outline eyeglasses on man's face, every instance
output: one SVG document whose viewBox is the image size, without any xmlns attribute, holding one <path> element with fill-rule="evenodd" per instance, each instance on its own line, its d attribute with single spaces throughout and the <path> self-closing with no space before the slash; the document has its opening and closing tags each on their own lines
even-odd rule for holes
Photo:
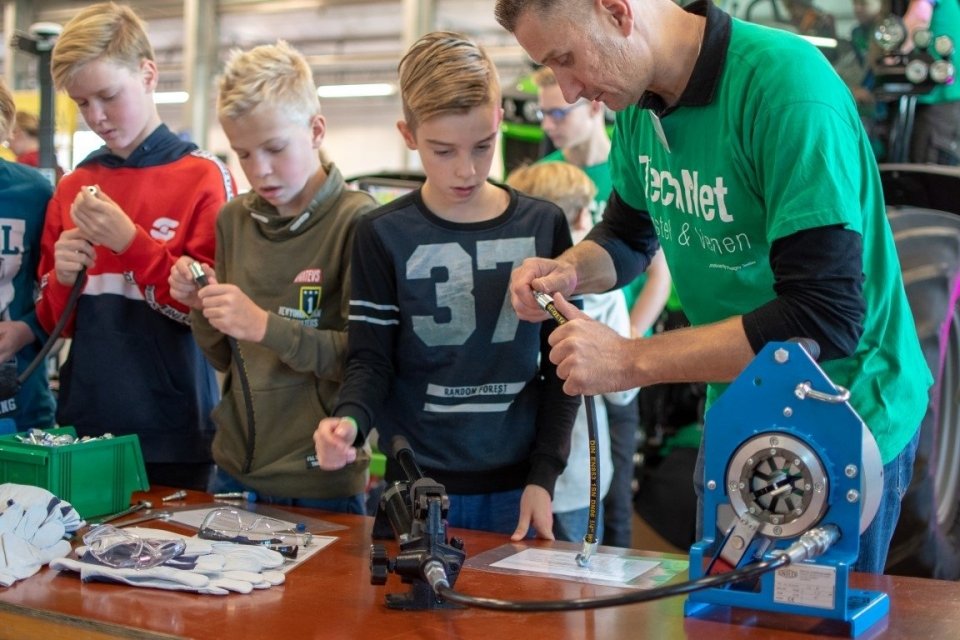
<svg viewBox="0 0 960 640">
<path fill-rule="evenodd" d="M 577 103 L 563 107 L 547 109 L 539 108 L 536 112 L 537 119 L 541 122 L 548 117 L 557 122 L 563 121 L 569 114 L 573 110 L 589 103 L 582 101 L 577 102 Z"/>
</svg>

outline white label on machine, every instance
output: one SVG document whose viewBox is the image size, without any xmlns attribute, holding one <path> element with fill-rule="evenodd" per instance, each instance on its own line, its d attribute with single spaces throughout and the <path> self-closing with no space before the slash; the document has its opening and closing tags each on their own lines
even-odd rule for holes
<svg viewBox="0 0 960 640">
<path fill-rule="evenodd" d="M 836 596 L 836 567 L 807 564 L 794 564 L 775 571 L 774 584 L 774 601 L 778 603 L 807 606 L 833 610 Z"/>
</svg>

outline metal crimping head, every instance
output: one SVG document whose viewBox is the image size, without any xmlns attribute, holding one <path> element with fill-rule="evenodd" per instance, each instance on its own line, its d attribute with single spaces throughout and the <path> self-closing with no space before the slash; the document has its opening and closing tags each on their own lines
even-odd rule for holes
<svg viewBox="0 0 960 640">
<path fill-rule="evenodd" d="M 543 309 L 556 321 L 559 326 L 567 322 L 566 317 L 561 314 L 556 308 L 552 297 L 545 293 L 534 290 L 533 295 L 539 306 Z"/>
<path fill-rule="evenodd" d="M 553 298 L 548 294 L 544 293 L 540 291 L 535 290 L 532 292 L 536 301 L 540 307 L 546 310 L 548 306 L 553 304 Z"/>
</svg>

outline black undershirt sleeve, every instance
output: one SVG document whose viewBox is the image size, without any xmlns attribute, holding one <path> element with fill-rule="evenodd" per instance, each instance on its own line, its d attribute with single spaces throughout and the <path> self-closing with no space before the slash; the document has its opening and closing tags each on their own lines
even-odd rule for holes
<svg viewBox="0 0 960 640">
<path fill-rule="evenodd" d="M 638 275 L 646 270 L 660 246 L 650 214 L 646 211 L 635 209 L 627 204 L 613 191 L 610 195 L 601 221 L 591 229 L 585 239 L 596 242 L 610 255 L 616 269 L 617 279 L 613 289 L 620 288 L 634 280 Z"/>
<path fill-rule="evenodd" d="M 840 225 L 833 225 L 804 230 L 775 241 L 771 247 L 770 265 L 774 275 L 775 299 L 743 315 L 744 330 L 754 352 L 759 352 L 769 341 L 782 341 L 800 337 L 811 338 L 819 344 L 821 361 L 845 357 L 853 353 L 862 334 L 866 307 L 862 292 L 864 278 L 861 235 Z"/>
</svg>

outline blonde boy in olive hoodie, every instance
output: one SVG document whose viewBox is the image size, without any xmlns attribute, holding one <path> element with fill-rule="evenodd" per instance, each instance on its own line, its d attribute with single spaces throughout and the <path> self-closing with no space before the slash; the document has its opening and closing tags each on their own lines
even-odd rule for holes
<svg viewBox="0 0 960 640">
<path fill-rule="evenodd" d="M 349 299 L 349 260 L 357 217 L 377 205 L 370 195 L 347 189 L 336 165 L 321 162 L 320 147 L 326 130 L 310 68 L 302 55 L 283 42 L 232 53 L 220 82 L 217 115 L 252 189 L 229 202 L 218 216 L 215 266 L 203 265 L 209 284 L 199 289 L 191 278 L 189 257 L 176 262 L 169 280 L 175 297 L 192 308 L 193 333 L 210 362 L 225 375 L 223 399 L 213 414 L 218 427 L 212 448 L 218 469 L 210 491 L 254 490 L 262 502 L 362 513 L 368 459 L 364 457 L 338 471 L 323 471 L 311 464 L 313 429 L 333 408 L 342 378 Z M 248 379 L 253 408 L 251 421 L 238 372 L 242 366 Z M 240 358 L 234 357 L 227 338 L 235 338 Z"/>
</svg>

